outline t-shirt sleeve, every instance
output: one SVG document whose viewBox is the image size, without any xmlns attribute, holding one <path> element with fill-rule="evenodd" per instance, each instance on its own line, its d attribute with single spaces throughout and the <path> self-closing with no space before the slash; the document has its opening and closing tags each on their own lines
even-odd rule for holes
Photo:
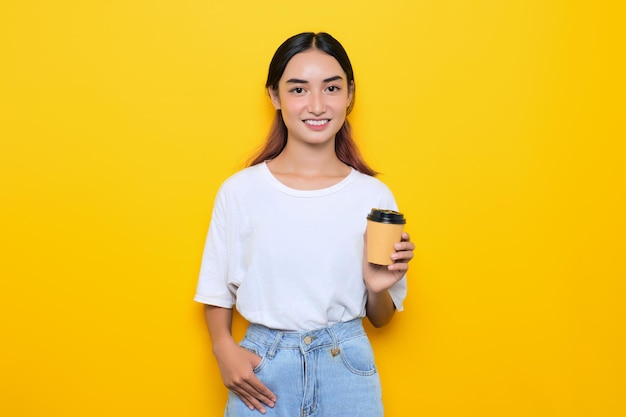
<svg viewBox="0 0 626 417">
<path fill-rule="evenodd" d="M 405 298 L 407 293 L 407 289 L 406 274 L 402 279 L 392 286 L 389 290 L 390 295 L 395 306 L 398 311 L 403 311 L 403 302 Z"/>
<path fill-rule="evenodd" d="M 223 189 L 219 190 L 215 200 L 210 224 L 204 248 L 198 282 L 194 300 L 201 303 L 231 309 L 235 302 L 235 295 L 228 283 L 229 271 L 229 253 L 231 245 L 232 231 L 226 214 L 228 210 L 227 206 L 228 200 Z"/>
</svg>

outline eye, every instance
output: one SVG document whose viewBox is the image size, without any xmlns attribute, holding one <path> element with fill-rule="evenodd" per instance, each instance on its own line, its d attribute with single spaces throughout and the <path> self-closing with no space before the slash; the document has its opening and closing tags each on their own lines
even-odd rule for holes
<svg viewBox="0 0 626 417">
<path fill-rule="evenodd" d="M 327 86 L 327 91 L 331 93 L 332 93 L 336 92 L 340 90 L 340 87 L 336 86 L 329 86 L 328 88 Z"/>
<path fill-rule="evenodd" d="M 302 94 L 304 91 L 305 90 L 301 87 L 296 87 L 291 90 L 291 92 L 292 92 L 296 94 Z"/>
</svg>

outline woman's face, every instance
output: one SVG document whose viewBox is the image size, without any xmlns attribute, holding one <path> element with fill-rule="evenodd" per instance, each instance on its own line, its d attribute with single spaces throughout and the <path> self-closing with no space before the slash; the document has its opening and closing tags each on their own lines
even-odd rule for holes
<svg viewBox="0 0 626 417">
<path fill-rule="evenodd" d="M 296 54 L 289 62 L 279 82 L 277 92 L 270 88 L 269 93 L 275 108 L 281 110 L 283 119 L 288 131 L 288 140 L 302 141 L 311 144 L 319 144 L 334 140 L 335 135 L 344 123 L 347 109 L 352 98 L 353 85 L 347 81 L 345 73 L 336 59 L 330 55 L 315 49 Z"/>
</svg>

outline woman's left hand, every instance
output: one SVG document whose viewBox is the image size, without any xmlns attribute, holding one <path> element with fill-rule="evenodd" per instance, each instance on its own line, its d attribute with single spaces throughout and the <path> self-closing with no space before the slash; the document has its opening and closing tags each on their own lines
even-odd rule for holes
<svg viewBox="0 0 626 417">
<path fill-rule="evenodd" d="M 388 289 L 405 275 L 409 267 L 408 262 L 413 258 L 415 246 L 410 240 L 409 233 L 403 232 L 401 242 L 396 243 L 394 247 L 396 251 L 391 255 L 391 259 L 395 262 L 389 266 L 382 265 L 378 265 L 367 262 L 366 252 L 367 248 L 367 241 L 365 238 L 364 247 L 364 262 L 363 269 L 364 279 L 368 290 L 378 293 Z"/>
</svg>

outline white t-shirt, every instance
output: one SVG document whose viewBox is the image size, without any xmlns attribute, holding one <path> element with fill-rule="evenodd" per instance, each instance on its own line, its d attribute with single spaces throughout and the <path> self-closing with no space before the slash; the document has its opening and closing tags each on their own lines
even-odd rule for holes
<svg viewBox="0 0 626 417">
<path fill-rule="evenodd" d="M 354 170 L 340 182 L 327 188 L 316 190 L 297 190 L 288 187 L 276 179 L 265 164 L 261 163 L 238 172 L 224 182 L 217 195 L 204 251 L 195 300 L 201 303 L 227 308 L 236 307 L 240 314 L 250 322 L 285 331 L 307 331 L 365 316 L 366 290 L 362 274 L 363 240 L 367 215 L 372 208 L 397 209 L 393 195 L 386 185 L 377 179 Z M 406 276 L 389 289 L 395 305 L 400 311 L 406 294 Z"/>
</svg>

